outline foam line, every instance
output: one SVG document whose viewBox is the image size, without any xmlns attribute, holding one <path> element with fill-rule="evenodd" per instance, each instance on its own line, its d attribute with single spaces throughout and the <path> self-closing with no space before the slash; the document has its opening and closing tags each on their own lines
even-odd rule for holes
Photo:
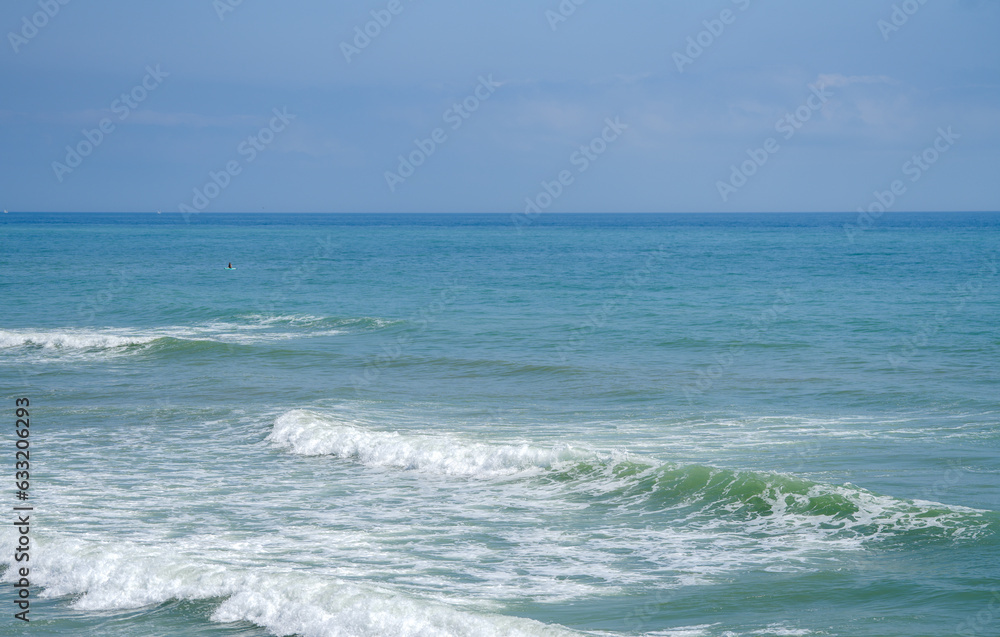
<svg viewBox="0 0 1000 637">
<path fill-rule="evenodd" d="M 295 410 L 278 417 L 268 439 L 276 445 L 297 454 L 309 456 L 328 455 L 356 461 L 365 465 L 470 477 L 487 477 L 512 474 L 533 469 L 547 469 L 560 462 L 594 459 L 593 453 L 563 445 L 546 448 L 523 444 L 512 445 L 478 443 L 441 435 L 411 435 L 366 429 L 306 410 Z"/>
</svg>

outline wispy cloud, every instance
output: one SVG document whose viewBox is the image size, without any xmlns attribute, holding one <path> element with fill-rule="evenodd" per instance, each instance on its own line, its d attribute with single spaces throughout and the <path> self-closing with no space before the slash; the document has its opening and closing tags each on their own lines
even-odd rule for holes
<svg viewBox="0 0 1000 637">
<path fill-rule="evenodd" d="M 899 81 L 884 75 L 870 75 L 860 76 L 856 75 L 848 76 L 835 73 L 833 74 L 820 74 L 817 79 L 817 84 L 821 87 L 845 87 L 857 84 L 875 84 L 900 85 Z"/>
<path fill-rule="evenodd" d="M 194 113 L 174 112 L 163 112 L 137 109 L 130 112 L 126 120 L 120 120 L 121 113 L 106 109 L 87 109 L 78 111 L 55 113 L 16 113 L 12 111 L 3 112 L 6 117 L 12 119 L 22 119 L 60 125 L 94 125 L 102 119 L 109 118 L 115 123 L 133 123 L 151 126 L 187 128 L 191 129 L 204 128 L 227 128 L 260 125 L 262 121 L 261 116 L 241 115 L 213 116 Z"/>
<path fill-rule="evenodd" d="M 147 110 L 133 113 L 131 119 L 136 123 L 148 125 L 171 127 L 204 128 L 218 127 L 217 128 L 257 125 L 262 121 L 259 116 L 242 115 L 212 116 L 193 113 L 175 113 L 151 111 Z"/>
</svg>

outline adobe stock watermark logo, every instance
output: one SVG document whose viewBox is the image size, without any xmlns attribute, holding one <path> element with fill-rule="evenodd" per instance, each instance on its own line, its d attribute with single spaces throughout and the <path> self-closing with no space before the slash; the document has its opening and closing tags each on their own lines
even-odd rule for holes
<svg viewBox="0 0 1000 637">
<path fill-rule="evenodd" d="M 49 24 L 51 19 L 58 15 L 62 7 L 68 5 L 71 0 L 39 0 L 38 5 L 40 9 L 29 17 L 23 15 L 21 29 L 17 32 L 12 31 L 8 32 L 8 39 L 15 54 L 19 53 L 22 47 L 37 36 L 41 30 Z"/>
<path fill-rule="evenodd" d="M 775 293 L 778 298 L 769 308 L 761 311 L 752 318 L 749 325 L 740 330 L 738 343 L 728 347 L 721 353 L 714 354 L 715 363 L 707 364 L 695 372 L 696 380 L 692 383 L 686 384 L 682 389 L 689 404 L 693 403 L 693 398 L 711 389 L 717 380 L 723 376 L 744 354 L 748 345 L 760 343 L 762 338 L 791 306 L 793 298 L 790 290 L 784 289 Z"/>
<path fill-rule="evenodd" d="M 686 41 L 687 46 L 682 52 L 674 51 L 673 58 L 679 72 L 683 74 L 685 67 L 692 64 L 724 34 L 726 27 L 736 23 L 738 14 L 730 9 L 724 9 L 719 13 L 718 17 L 703 21 L 704 29 L 693 36 L 689 36 Z M 751 6 L 751 0 L 731 0 L 741 12 L 745 11 Z"/>
<path fill-rule="evenodd" d="M 511 220 L 519 231 L 525 226 L 530 224 L 564 194 L 567 188 L 575 182 L 576 177 L 571 169 L 564 169 L 557 174 L 555 179 L 551 181 L 543 180 L 541 183 L 542 189 L 533 196 L 525 197 L 525 212 L 511 215 Z M 572 153 L 569 158 L 570 165 L 576 168 L 577 175 L 587 172 L 591 167 L 628 128 L 628 125 L 622 123 L 619 115 L 612 118 L 606 118 L 604 128 L 599 136 L 595 137 L 587 144 L 581 145 L 578 150 Z"/>
<path fill-rule="evenodd" d="M 910 18 L 916 14 L 928 0 L 905 0 L 899 4 L 893 4 L 891 13 L 888 19 L 880 19 L 876 25 L 879 29 L 883 37 L 884 41 L 888 42 L 892 34 L 899 31 L 904 25 L 908 23 Z"/>
<path fill-rule="evenodd" d="M 571 335 L 556 347 L 558 354 L 557 359 L 559 363 L 566 363 L 570 354 L 579 349 L 590 335 L 607 324 L 630 303 L 632 298 L 638 290 L 647 284 L 654 274 L 654 268 L 658 269 L 669 256 L 666 246 L 660 244 L 654 253 L 647 255 L 643 265 L 617 282 L 608 298 L 595 310 L 587 313 L 585 320 L 571 329 Z"/>
<path fill-rule="evenodd" d="M 263 127 L 255 134 L 240 142 L 236 149 L 237 154 L 244 160 L 233 159 L 229 161 L 218 171 L 208 171 L 209 181 L 202 186 L 194 188 L 191 204 L 183 203 L 178 205 L 179 212 L 183 215 L 185 222 L 190 223 L 190 216 L 203 211 L 232 183 L 233 178 L 241 174 L 245 165 L 253 163 L 261 153 L 273 143 L 279 133 L 284 132 L 296 116 L 287 112 L 287 106 L 281 109 L 273 108 L 273 116 L 267 126 Z"/>
<path fill-rule="evenodd" d="M 947 462 L 948 467 L 940 478 L 931 485 L 925 487 L 919 492 L 922 499 L 940 502 L 945 495 L 961 482 L 963 478 L 968 471 L 962 462 L 950 458 Z"/>
<path fill-rule="evenodd" d="M 932 320 L 925 322 L 912 334 L 904 339 L 896 352 L 889 353 L 886 357 L 895 372 L 901 367 L 910 366 L 912 360 L 919 350 L 927 346 L 932 338 L 964 312 L 968 303 L 980 295 L 986 281 L 992 280 L 1000 270 L 996 261 L 992 260 L 984 262 L 974 278 L 954 287 L 948 300 L 949 306 L 938 309 Z"/>
<path fill-rule="evenodd" d="M 781 146 L 776 138 L 770 137 L 755 149 L 746 149 L 748 159 L 739 164 L 731 164 L 731 173 L 728 181 L 717 180 L 716 187 L 723 202 L 727 202 L 731 195 L 747 184 L 750 179 L 768 162 L 770 156 L 780 151 Z M 808 86 L 811 93 L 803 103 L 793 111 L 788 113 L 776 122 L 775 127 L 776 132 L 781 133 L 785 141 L 791 140 L 797 133 L 833 96 L 824 83 Z"/>
<path fill-rule="evenodd" d="M 986 606 L 956 626 L 955 633 L 961 637 L 979 637 L 989 635 L 990 632 L 996 634 L 994 623 L 1000 618 L 1000 589 L 990 589 L 991 597 Z"/>
<path fill-rule="evenodd" d="M 220 21 L 221 22 L 225 20 L 227 14 L 234 12 L 243 2 L 243 0 L 213 0 L 212 5 Z"/>
<path fill-rule="evenodd" d="M 380 354 L 370 357 L 362 373 L 352 375 L 351 380 L 356 394 L 360 397 L 365 396 L 362 390 L 367 389 L 381 377 L 384 368 L 401 358 L 415 342 L 415 337 L 419 336 L 438 320 L 439 316 L 455 302 L 458 297 L 457 293 L 465 290 L 469 287 L 447 277 L 444 282 L 447 287 L 440 292 L 437 299 L 421 308 L 409 318 L 408 322 L 417 327 L 415 331 L 409 330 L 396 336 L 393 340 L 382 344 Z"/>
<path fill-rule="evenodd" d="M 633 607 L 623 618 L 623 623 L 626 629 L 636 634 L 645 633 L 653 619 L 659 615 L 667 604 L 675 602 L 677 595 L 676 589 L 661 589 L 656 590 L 654 598 L 637 607 Z"/>
<path fill-rule="evenodd" d="M 351 63 L 353 58 L 359 55 L 390 26 L 395 17 L 403 13 L 405 6 L 401 0 L 390 0 L 384 9 L 377 9 L 370 12 L 372 19 L 362 25 L 356 26 L 354 30 L 354 38 L 349 42 L 344 40 L 340 44 L 340 48 L 347 62 Z"/>
<path fill-rule="evenodd" d="M 893 207 L 896 202 L 907 192 L 907 185 L 901 180 L 897 179 L 890 183 L 887 190 L 873 192 L 873 199 L 866 207 L 862 206 L 857 209 L 859 214 L 855 223 L 845 223 L 843 227 L 849 243 L 853 244 L 857 235 L 873 227 L 876 220 Z M 901 169 L 904 176 L 908 176 L 911 183 L 916 183 L 938 162 L 943 154 L 950 150 L 961 136 L 953 132 L 952 127 L 948 125 L 947 129 L 941 128 L 936 129 L 938 134 L 932 144 L 913 156 L 903 164 Z"/>
<path fill-rule="evenodd" d="M 551 29 L 554 33 L 560 24 L 568 21 L 576 12 L 579 7 L 586 3 L 587 0 L 562 0 L 555 10 L 546 10 L 545 15 Z"/>
<path fill-rule="evenodd" d="M 398 186 L 414 175 L 418 167 L 422 166 L 448 139 L 448 133 L 442 126 L 433 130 L 427 138 L 414 140 L 415 149 L 407 155 L 398 155 L 399 162 L 396 171 L 385 171 L 384 177 L 390 191 L 395 192 Z M 480 109 L 483 103 L 490 99 L 502 84 L 494 81 L 491 73 L 488 77 L 479 76 L 479 82 L 468 96 L 446 109 L 442 116 L 442 120 L 453 131 L 458 131 L 471 116 Z"/>
<path fill-rule="evenodd" d="M 109 306 L 116 296 L 123 294 L 135 281 L 136 274 L 134 270 L 122 268 L 117 271 L 117 281 L 112 281 L 96 294 L 90 296 L 78 305 L 77 312 L 81 315 L 86 315 L 85 322 L 89 324 L 95 320 L 97 314 Z"/>
<path fill-rule="evenodd" d="M 64 162 L 52 161 L 52 168 L 55 176 L 59 183 L 63 182 L 66 176 L 81 166 L 84 160 L 88 157 L 116 130 L 117 126 L 111 117 L 105 117 L 100 120 L 94 129 L 83 129 L 81 133 L 83 137 L 75 146 L 67 145 Z M 129 92 L 123 93 L 110 104 L 109 110 L 116 115 L 119 122 L 125 121 L 149 96 L 153 91 L 157 89 L 170 74 L 161 70 L 158 63 L 155 68 L 146 67 L 147 74 Z"/>
<path fill-rule="evenodd" d="M 281 277 L 278 286 L 263 286 L 256 288 L 257 294 L 251 301 L 251 305 L 256 311 L 266 314 L 280 314 L 283 303 L 292 295 L 297 294 L 301 287 L 317 272 L 324 263 L 340 251 L 340 245 L 334 241 L 332 235 L 328 234 L 325 239 L 316 238 L 316 246 L 313 253 L 292 270 L 286 270 Z"/>
</svg>

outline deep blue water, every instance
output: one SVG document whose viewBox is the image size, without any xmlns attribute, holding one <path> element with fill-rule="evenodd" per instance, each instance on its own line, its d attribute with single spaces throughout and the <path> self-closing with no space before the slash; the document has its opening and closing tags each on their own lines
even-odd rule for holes
<svg viewBox="0 0 1000 637">
<path fill-rule="evenodd" d="M 0 385 L 9 421 L 18 396 L 31 400 L 31 634 L 172 635 L 835 635 L 1000 635 L 1000 213 L 894 214 L 859 222 L 857 214 L 625 215 L 334 215 L 10 214 L 0 216 Z M 13 583 L 14 528 L 4 523 L 0 543 L 5 582 Z M 8 585 L 0 634 L 22 634 Z M 14 436 L 8 428 L 5 465 L 12 472 Z"/>
</svg>

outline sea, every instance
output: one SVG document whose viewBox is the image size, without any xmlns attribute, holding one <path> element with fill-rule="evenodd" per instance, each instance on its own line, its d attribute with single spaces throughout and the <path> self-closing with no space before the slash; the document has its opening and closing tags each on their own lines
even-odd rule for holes
<svg viewBox="0 0 1000 637">
<path fill-rule="evenodd" d="M 590 636 L 724 637 L 749 636 L 997 636 L 1000 628 L 1000 214 L 260 214 L 5 214 L 0 220 L 0 635 L 401 637 Z"/>
</svg>

